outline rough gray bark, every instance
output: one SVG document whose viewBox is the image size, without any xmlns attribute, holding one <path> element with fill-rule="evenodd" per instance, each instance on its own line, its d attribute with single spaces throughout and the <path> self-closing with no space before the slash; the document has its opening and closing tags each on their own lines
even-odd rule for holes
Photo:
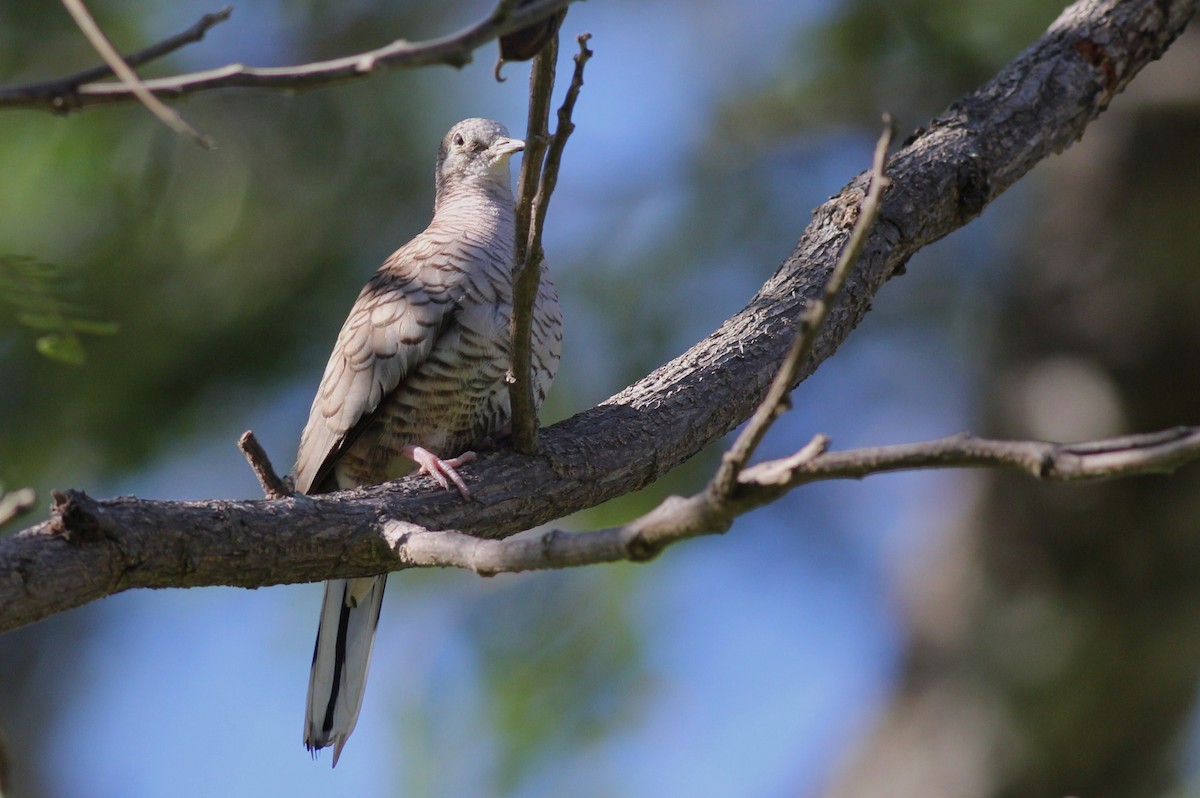
<svg viewBox="0 0 1200 798">
<path fill-rule="evenodd" d="M 749 416 L 760 402 L 791 339 L 798 311 L 820 292 L 849 233 L 865 188 L 865 172 L 818 209 L 792 254 L 743 310 L 684 354 L 598 406 L 542 431 L 538 457 L 505 450 L 489 453 L 465 474 L 475 500 L 467 503 L 418 479 L 327 497 L 261 501 L 164 502 L 122 498 L 98 502 L 75 492 L 56 503 L 53 519 L 0 542 L 0 629 L 11 628 L 127 588 L 208 585 L 256 586 L 372 574 L 400 566 L 381 529 L 389 517 L 432 529 L 455 529 L 484 537 L 503 537 L 640 488 L 691 457 Z M 958 100 L 893 158 L 888 171 L 893 183 L 857 266 L 801 373 L 801 380 L 832 354 L 870 308 L 874 295 L 919 249 L 966 224 L 1039 161 L 1073 143 L 1145 64 L 1160 57 L 1195 12 L 1196 0 L 1084 0 L 1069 7 L 1044 36 L 984 86 Z"/>
</svg>

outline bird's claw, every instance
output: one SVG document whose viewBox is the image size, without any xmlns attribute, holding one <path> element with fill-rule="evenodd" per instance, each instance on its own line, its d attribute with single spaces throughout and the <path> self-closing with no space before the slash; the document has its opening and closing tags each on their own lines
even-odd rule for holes
<svg viewBox="0 0 1200 798">
<path fill-rule="evenodd" d="M 409 446 L 404 449 L 404 455 L 418 464 L 418 473 L 427 474 L 432 478 L 444 489 L 449 490 L 452 482 L 465 500 L 470 500 L 470 493 L 464 481 L 457 472 L 457 468 L 476 459 L 476 452 L 468 451 L 450 459 L 443 459 L 423 447 L 417 446 Z"/>
</svg>

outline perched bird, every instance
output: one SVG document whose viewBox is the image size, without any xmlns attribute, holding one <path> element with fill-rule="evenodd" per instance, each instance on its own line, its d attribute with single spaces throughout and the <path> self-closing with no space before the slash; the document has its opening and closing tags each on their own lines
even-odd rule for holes
<svg viewBox="0 0 1200 798">
<path fill-rule="evenodd" d="M 456 123 L 442 140 L 437 160 L 434 216 L 426 229 L 389 257 L 363 288 L 337 338 L 303 432 L 294 473 L 297 492 L 313 494 L 382 483 L 417 470 L 469 498 L 467 487 L 455 469 L 475 456 L 471 449 L 508 433 L 512 295 L 515 225 L 509 159 L 525 146 L 496 121 L 475 118 Z M 358 717 L 387 575 L 327 581 L 310 676 L 304 738 L 310 751 L 334 745 L 334 766 Z M 561 346 L 561 314 L 557 297 L 544 265 L 531 329 L 534 396 L 540 406 L 557 369 Z"/>
</svg>

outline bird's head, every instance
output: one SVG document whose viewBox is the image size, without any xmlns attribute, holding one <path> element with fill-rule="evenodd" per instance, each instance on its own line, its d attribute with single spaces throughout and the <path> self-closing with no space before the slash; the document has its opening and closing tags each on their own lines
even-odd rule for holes
<svg viewBox="0 0 1200 798">
<path fill-rule="evenodd" d="M 438 194 L 456 184 L 476 184 L 485 187 L 502 187 L 505 191 L 509 190 L 510 175 L 509 162 L 511 155 L 524 149 L 524 141 L 509 137 L 507 129 L 501 123 L 481 118 L 470 118 L 457 123 L 447 133 L 440 144 L 436 176 Z"/>
</svg>

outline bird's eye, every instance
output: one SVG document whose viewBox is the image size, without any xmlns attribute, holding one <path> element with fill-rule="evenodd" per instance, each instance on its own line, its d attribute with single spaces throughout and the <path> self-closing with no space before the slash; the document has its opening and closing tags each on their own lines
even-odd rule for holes
<svg viewBox="0 0 1200 798">
<path fill-rule="evenodd" d="M 463 146 L 465 142 L 464 143 L 464 138 L 461 133 L 456 133 L 454 137 L 453 142 L 456 146 Z"/>
</svg>

